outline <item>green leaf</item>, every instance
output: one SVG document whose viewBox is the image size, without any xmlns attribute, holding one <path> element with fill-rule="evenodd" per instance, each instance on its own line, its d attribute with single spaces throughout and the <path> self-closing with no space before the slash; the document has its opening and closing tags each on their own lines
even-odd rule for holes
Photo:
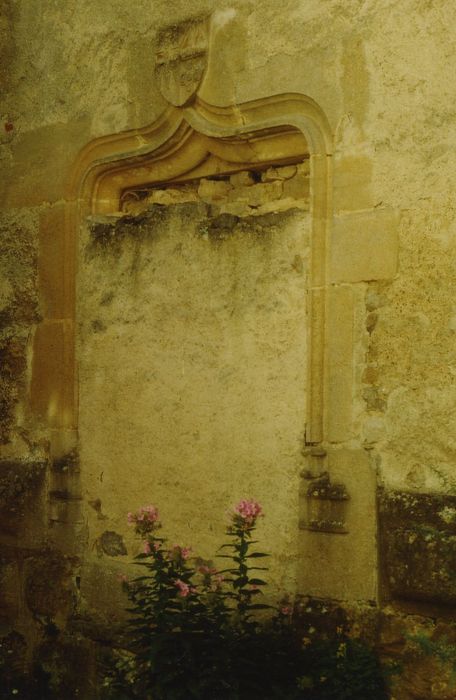
<svg viewBox="0 0 456 700">
<path fill-rule="evenodd" d="M 258 610 L 262 609 L 264 610 L 269 609 L 273 609 L 273 606 L 265 604 L 253 603 L 255 604 L 249 604 L 246 606 L 248 610 Z"/>
</svg>

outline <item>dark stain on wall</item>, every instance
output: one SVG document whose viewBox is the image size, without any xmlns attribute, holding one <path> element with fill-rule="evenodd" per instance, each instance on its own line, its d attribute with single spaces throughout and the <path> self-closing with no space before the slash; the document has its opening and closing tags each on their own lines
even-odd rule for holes
<svg viewBox="0 0 456 700">
<path fill-rule="evenodd" d="M 46 476 L 47 463 L 41 462 L 11 461 L 0 461 L 0 531 L 14 535 L 18 535 L 18 529 L 24 518 L 34 509 L 41 496 Z"/>
</svg>

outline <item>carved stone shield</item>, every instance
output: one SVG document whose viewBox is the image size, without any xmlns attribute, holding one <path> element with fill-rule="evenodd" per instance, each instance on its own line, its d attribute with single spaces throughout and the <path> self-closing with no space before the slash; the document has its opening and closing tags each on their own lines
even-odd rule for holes
<svg viewBox="0 0 456 700">
<path fill-rule="evenodd" d="M 156 59 L 156 75 L 161 93 L 170 103 L 176 106 L 182 106 L 189 103 L 196 93 L 203 77 L 207 64 L 208 42 L 208 19 L 190 21 L 177 26 L 169 27 L 162 31 L 159 36 L 158 49 Z"/>
</svg>

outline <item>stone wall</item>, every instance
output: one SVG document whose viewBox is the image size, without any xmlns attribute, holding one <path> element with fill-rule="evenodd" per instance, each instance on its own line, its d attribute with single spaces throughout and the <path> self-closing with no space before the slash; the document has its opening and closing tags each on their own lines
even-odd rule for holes
<svg viewBox="0 0 456 700">
<path fill-rule="evenodd" d="M 154 211 L 188 222 L 193 235 L 206 226 L 194 252 L 175 260 L 165 234 L 153 244 L 173 281 L 191 264 L 198 293 L 219 301 L 227 282 L 248 285 L 240 262 L 235 271 L 235 260 L 251 264 L 259 278 L 277 277 L 282 263 L 291 286 L 277 287 L 293 320 L 272 319 L 279 345 L 283 341 L 289 369 L 274 383 L 273 400 L 244 403 L 230 384 L 243 424 L 248 413 L 256 424 L 291 436 L 270 463 L 261 456 L 269 443 L 258 429 L 250 453 L 235 456 L 239 467 L 246 459 L 252 478 L 244 486 L 270 504 L 264 532 L 273 552 L 286 543 L 296 567 L 277 588 L 295 588 L 297 593 L 341 601 L 347 605 L 387 606 L 388 620 L 447 620 L 454 602 L 454 195 L 456 171 L 451 157 L 456 137 L 450 78 L 456 65 L 454 10 L 451 0 L 0 2 L 0 505 L 4 635 L 19 634 L 25 658 L 32 659 L 34 647 L 48 660 L 56 654 L 55 630 L 82 630 L 86 638 L 106 638 L 110 606 L 123 606 L 113 574 L 134 546 L 121 523 L 122 504 L 140 505 L 140 483 L 151 489 L 157 472 L 148 473 L 148 426 L 180 415 L 178 407 L 148 414 L 149 396 L 132 420 L 129 398 L 142 382 L 129 363 L 121 338 L 152 347 L 157 337 L 147 324 L 161 324 L 176 346 L 184 341 L 178 317 L 160 319 L 147 303 L 145 277 L 152 275 Z M 167 475 L 178 461 L 190 468 L 195 491 L 204 483 L 219 510 L 231 505 L 234 485 L 221 473 L 226 445 L 219 441 L 214 481 L 208 478 L 209 440 L 197 460 L 191 437 L 163 462 L 161 494 L 173 535 L 185 536 L 192 509 L 178 515 L 182 489 Z M 264 156 L 261 137 L 237 168 L 225 166 L 247 134 L 256 102 L 269 101 L 255 129 L 302 128 L 307 146 L 308 172 L 286 171 L 304 158 Z M 172 169 L 172 142 L 185 153 L 176 120 L 182 118 L 223 166 L 216 177 L 193 162 L 194 177 L 177 181 Z M 255 372 L 236 373 L 235 387 L 262 374 L 277 375 L 273 359 L 261 363 L 245 350 L 242 331 L 228 332 L 238 311 L 219 320 L 231 344 Z M 201 394 L 191 394 L 205 362 L 201 353 L 185 390 L 186 408 L 199 416 Z M 291 239 L 270 237 L 277 249 L 270 264 L 264 241 L 254 245 L 254 230 L 281 231 Z M 265 336 L 271 320 L 263 307 L 255 317 L 256 332 Z M 399 697 L 427 698 L 438 689 L 412 687 Z M 220 422 L 244 436 L 230 414 L 213 427 L 213 437 L 223 433 Z M 175 60 L 187 40 L 196 42 L 186 66 Z M 210 321 L 200 322 L 205 346 L 215 343 Z M 280 323 L 294 323 L 294 345 L 282 337 Z M 210 267 L 226 255 L 216 291 Z M 44 568 L 53 590 L 34 584 Z M 286 474 L 283 498 L 274 503 L 283 468 Z M 138 479 L 128 481 L 123 470 L 138 465 Z M 125 390 L 116 407 L 114 379 Z M 194 532 L 195 545 L 206 542 L 203 530 Z M 296 300 L 306 292 L 307 316 Z M 117 175 L 128 161 L 128 183 Z M 202 314 L 203 299 L 188 291 Z M 278 525 L 289 510 L 285 536 Z M 266 306 L 262 293 L 244 290 Z"/>
</svg>

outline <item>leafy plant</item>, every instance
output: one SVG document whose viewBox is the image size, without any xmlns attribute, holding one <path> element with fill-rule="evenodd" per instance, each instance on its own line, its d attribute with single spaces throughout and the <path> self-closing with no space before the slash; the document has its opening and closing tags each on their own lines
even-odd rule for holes
<svg viewBox="0 0 456 700">
<path fill-rule="evenodd" d="M 450 680 L 449 678 L 450 685 L 456 685 L 456 643 L 449 641 L 447 637 L 442 637 L 438 639 L 432 639 L 428 634 L 422 633 L 413 635 L 409 635 L 408 640 L 416 651 L 422 655 L 432 657 L 439 661 L 443 666 L 451 669 Z"/>
<path fill-rule="evenodd" d="M 387 700 L 386 683 L 375 655 L 363 645 L 341 636 L 335 640 L 305 643 L 292 622 L 292 607 L 288 604 L 273 607 L 262 602 L 266 553 L 257 550 L 254 534 L 263 509 L 256 501 L 243 499 L 232 511 L 226 532 L 227 540 L 216 555 L 224 562 L 224 568 L 216 569 L 211 563 L 196 559 L 191 565 L 191 549 L 178 545 L 170 546 L 162 535 L 158 512 L 154 506 L 144 506 L 137 514 L 129 513 L 128 520 L 143 541 L 143 552 L 136 557 L 136 563 L 142 567 L 143 574 L 123 584 L 130 600 L 128 628 L 131 640 L 130 650 L 120 651 L 104 682 L 105 697 L 163 700 L 338 700 L 365 700 L 367 691 L 371 700 Z"/>
</svg>

